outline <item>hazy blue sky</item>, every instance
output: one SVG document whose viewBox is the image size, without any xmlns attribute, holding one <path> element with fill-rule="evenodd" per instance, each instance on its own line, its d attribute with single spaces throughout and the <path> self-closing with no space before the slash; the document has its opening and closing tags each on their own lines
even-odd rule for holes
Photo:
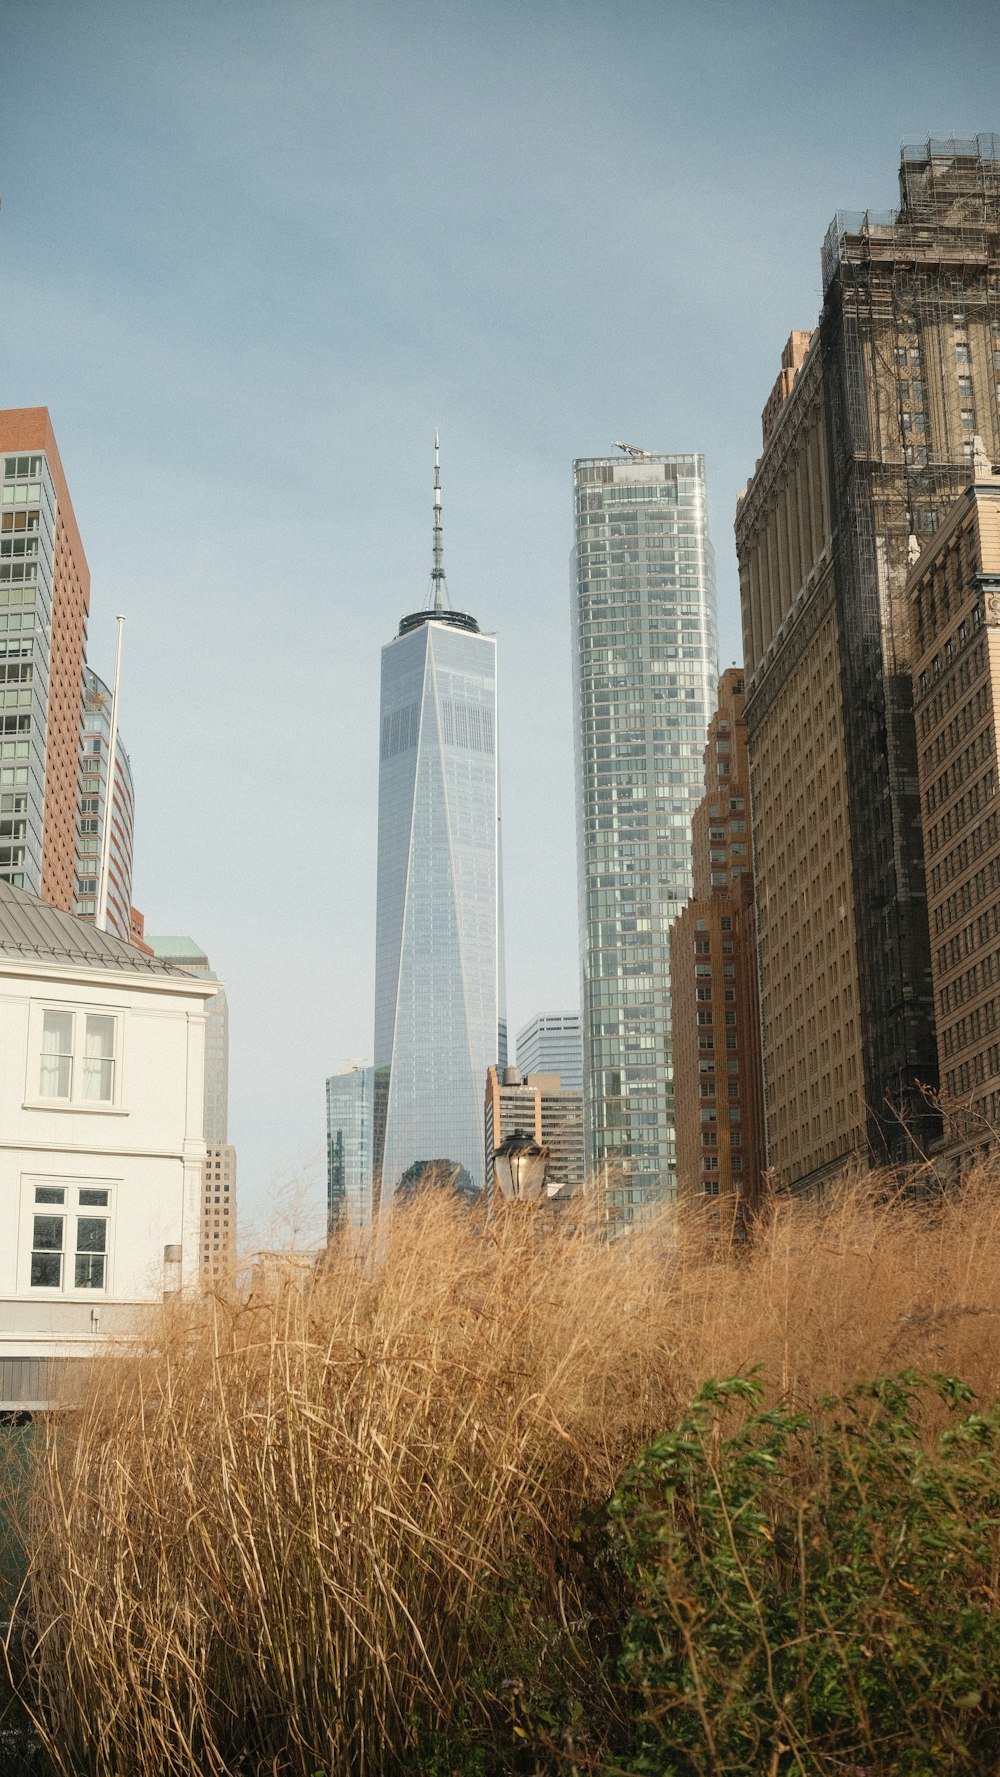
<svg viewBox="0 0 1000 1777">
<path fill-rule="evenodd" d="M 122 726 L 137 781 L 135 896 L 151 930 L 194 934 L 229 986 L 232 1022 L 231 1122 L 245 1207 L 264 1215 L 295 1178 L 322 1194 L 325 1073 L 371 1051 L 379 649 L 428 588 L 432 438 L 441 427 L 446 560 L 452 600 L 499 634 L 509 1010 L 512 1030 L 534 1012 L 578 1004 L 567 559 L 571 537 L 570 461 L 624 438 L 650 449 L 706 453 L 725 666 L 741 651 L 732 527 L 735 499 L 759 452 L 759 418 L 788 332 L 818 315 L 820 243 L 834 210 L 894 203 L 899 141 L 1000 129 L 997 5 L 629 1 L 409 3 L 381 0 L 0 0 L 0 406 L 49 405 L 92 570 L 91 663 L 110 673 L 115 611 L 127 614 Z"/>
</svg>

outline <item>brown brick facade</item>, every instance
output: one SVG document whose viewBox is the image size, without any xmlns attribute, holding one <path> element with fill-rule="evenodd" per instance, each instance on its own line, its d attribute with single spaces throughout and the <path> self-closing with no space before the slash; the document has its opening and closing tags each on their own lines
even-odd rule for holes
<svg viewBox="0 0 1000 1777">
<path fill-rule="evenodd" d="M 678 1197 L 682 1202 L 717 1204 L 719 1233 L 726 1240 L 738 1235 L 762 1197 L 765 1166 L 748 774 L 742 671 L 730 668 L 723 676 L 705 751 L 705 794 L 692 820 L 694 896 L 672 926 L 670 936 L 671 994 Z"/>
</svg>

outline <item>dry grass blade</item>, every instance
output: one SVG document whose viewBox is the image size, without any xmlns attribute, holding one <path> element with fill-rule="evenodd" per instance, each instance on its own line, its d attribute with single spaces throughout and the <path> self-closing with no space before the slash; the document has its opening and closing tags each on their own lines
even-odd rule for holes
<svg viewBox="0 0 1000 1777">
<path fill-rule="evenodd" d="M 39 1638 L 32 1679 L 38 1716 L 69 1771 L 102 1777 L 280 1771 L 297 1776 L 401 1770 L 418 1734 L 464 1711 L 502 1720 L 499 1683 L 469 1688 L 469 1672 L 505 1644 L 502 1610 L 523 1593 L 526 1657 L 598 1667 L 569 1551 L 582 1511 L 603 1501 L 644 1440 L 669 1424 L 703 1379 L 761 1367 L 776 1393 L 805 1401 L 905 1363 L 954 1371 L 991 1399 L 1000 1373 L 1000 1195 L 987 1169 L 958 1197 L 920 1208 L 855 1183 L 825 1205 L 778 1208 L 750 1251 L 727 1259 L 709 1253 L 676 1216 L 612 1243 L 547 1220 L 509 1214 L 485 1234 L 470 1214 L 431 1194 L 395 1213 L 378 1266 L 365 1266 L 345 1241 L 321 1269 L 256 1283 L 249 1294 L 200 1298 L 165 1311 L 144 1347 L 97 1365 L 81 1409 L 52 1421 L 33 1506 L 30 1613 Z"/>
</svg>

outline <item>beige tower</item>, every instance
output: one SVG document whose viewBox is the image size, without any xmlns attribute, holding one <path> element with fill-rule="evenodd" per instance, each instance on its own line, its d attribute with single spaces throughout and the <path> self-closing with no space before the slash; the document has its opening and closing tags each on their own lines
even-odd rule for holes
<svg viewBox="0 0 1000 1777">
<path fill-rule="evenodd" d="M 908 583 L 915 651 L 915 701 L 940 1078 L 948 1135 L 960 1147 L 996 1131 L 1000 1117 L 1000 834 L 997 793 L 1000 771 L 996 731 L 1000 709 L 1000 480 L 985 455 L 974 457 L 975 480 L 947 514 L 915 564 Z"/>
</svg>

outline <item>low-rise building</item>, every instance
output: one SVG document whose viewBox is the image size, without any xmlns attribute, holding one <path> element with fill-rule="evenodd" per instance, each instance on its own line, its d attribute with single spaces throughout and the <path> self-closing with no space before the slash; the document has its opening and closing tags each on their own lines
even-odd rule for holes
<svg viewBox="0 0 1000 1777">
<path fill-rule="evenodd" d="M 582 1088 L 575 1090 L 563 1088 L 559 1074 L 533 1073 L 523 1076 L 515 1065 L 501 1071 L 492 1065 L 487 1072 L 485 1107 L 485 1170 L 487 1195 L 493 1192 L 494 1152 L 509 1135 L 519 1133 L 530 1136 L 550 1151 L 545 1183 L 547 1195 L 568 1194 L 583 1186 L 585 1167 L 585 1148 L 583 1128 Z"/>
<path fill-rule="evenodd" d="M 203 1122 L 206 1011 L 217 984 L 197 978 L 11 885 L 0 882 L 0 1411 L 42 1407 L 51 1394 L 52 1364 L 87 1357 L 133 1332 L 145 1310 L 168 1292 L 197 1284 L 205 1149 Z"/>
</svg>

